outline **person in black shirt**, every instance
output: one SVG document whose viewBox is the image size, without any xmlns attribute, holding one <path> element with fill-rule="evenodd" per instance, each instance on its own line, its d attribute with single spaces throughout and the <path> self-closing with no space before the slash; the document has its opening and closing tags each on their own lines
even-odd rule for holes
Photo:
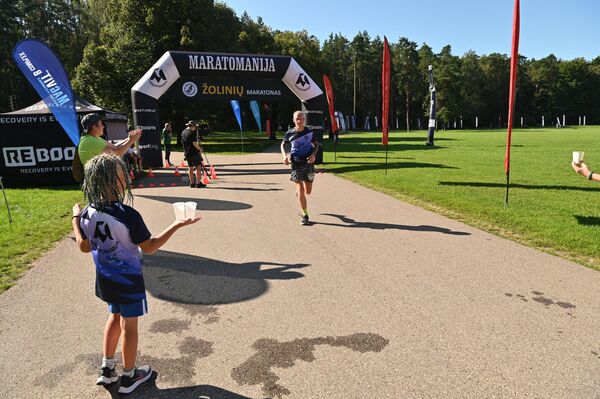
<svg viewBox="0 0 600 399">
<path fill-rule="evenodd" d="M 201 154 L 202 148 L 198 142 L 198 130 L 197 132 L 198 124 L 192 120 L 186 124 L 187 128 L 182 133 L 181 137 L 184 151 L 184 155 L 187 161 L 189 167 L 188 170 L 188 174 L 190 181 L 190 187 L 195 188 L 193 187 L 199 188 L 206 187 L 206 185 L 202 183 L 201 177 L 202 163 L 202 159 Z M 194 170 L 196 179 L 194 184 Z"/>
</svg>

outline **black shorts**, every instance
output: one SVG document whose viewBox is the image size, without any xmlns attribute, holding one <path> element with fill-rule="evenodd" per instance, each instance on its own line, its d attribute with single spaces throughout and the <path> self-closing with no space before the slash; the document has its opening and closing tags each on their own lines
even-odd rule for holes
<svg viewBox="0 0 600 399">
<path fill-rule="evenodd" d="M 290 180 L 296 182 L 304 181 L 313 183 L 315 176 L 315 172 L 314 165 L 307 162 L 292 162 L 291 167 L 291 175 Z"/>
<path fill-rule="evenodd" d="M 195 152 L 197 153 L 186 154 L 186 159 L 189 166 L 200 166 L 202 163 L 202 158 L 200 154 L 200 153 Z"/>
</svg>

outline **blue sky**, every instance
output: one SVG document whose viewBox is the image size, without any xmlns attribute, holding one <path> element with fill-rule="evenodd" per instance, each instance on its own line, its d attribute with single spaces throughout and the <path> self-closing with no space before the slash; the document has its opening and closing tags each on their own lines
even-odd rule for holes
<svg viewBox="0 0 600 399">
<path fill-rule="evenodd" d="M 394 42 L 404 36 L 420 45 L 425 42 L 437 53 L 447 44 L 452 46 L 453 54 L 460 56 L 469 50 L 473 50 L 480 55 L 496 53 L 510 54 L 514 0 L 431 0 L 427 1 L 407 0 L 328 1 L 324 0 L 285 1 L 261 0 L 223 0 L 240 16 L 245 10 L 255 21 L 260 15 L 265 24 L 276 30 L 307 31 L 318 38 L 321 43 L 332 33 L 340 33 L 350 40 L 360 31 L 366 30 L 372 38 L 378 35 Z M 589 61 L 600 56 L 600 0 L 521 0 L 521 30 L 519 52 L 528 58 L 539 59 L 551 54 L 566 60 L 582 57 Z"/>
</svg>

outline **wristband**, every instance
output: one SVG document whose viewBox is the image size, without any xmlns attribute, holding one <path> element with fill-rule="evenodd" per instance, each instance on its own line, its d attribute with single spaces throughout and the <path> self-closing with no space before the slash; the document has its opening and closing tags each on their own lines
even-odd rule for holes
<svg viewBox="0 0 600 399">
<path fill-rule="evenodd" d="M 79 218 L 80 218 L 80 215 L 74 215 L 73 214 L 72 219 Z"/>
<path fill-rule="evenodd" d="M 593 177 L 594 172 L 590 170 L 589 174 L 588 172 L 587 178 L 588 180 L 592 180 L 592 175 Z"/>
</svg>

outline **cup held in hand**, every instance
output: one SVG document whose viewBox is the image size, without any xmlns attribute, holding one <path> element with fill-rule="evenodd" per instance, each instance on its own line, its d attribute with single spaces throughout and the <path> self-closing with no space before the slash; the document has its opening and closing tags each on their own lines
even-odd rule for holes
<svg viewBox="0 0 600 399">
<path fill-rule="evenodd" d="M 185 202 L 185 219 L 191 219 L 195 217 L 196 210 L 197 204 L 196 202 L 190 202 L 192 201 L 188 202 Z"/>
<path fill-rule="evenodd" d="M 183 202 L 175 202 L 177 203 L 173 203 L 173 206 L 175 214 L 175 219 L 178 220 L 185 220 L 186 208 L 186 204 Z"/>
<path fill-rule="evenodd" d="M 573 162 L 578 165 L 583 161 L 584 153 L 585 152 L 579 151 L 573 151 Z"/>
</svg>

